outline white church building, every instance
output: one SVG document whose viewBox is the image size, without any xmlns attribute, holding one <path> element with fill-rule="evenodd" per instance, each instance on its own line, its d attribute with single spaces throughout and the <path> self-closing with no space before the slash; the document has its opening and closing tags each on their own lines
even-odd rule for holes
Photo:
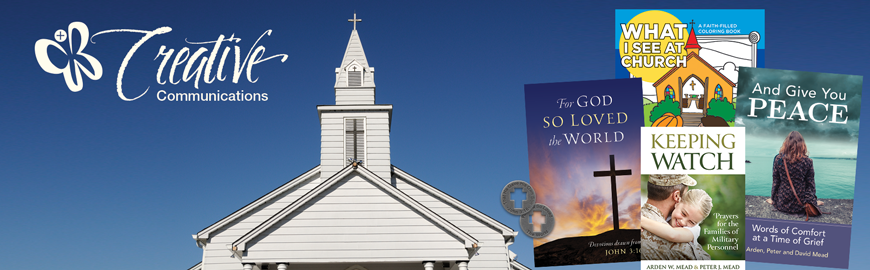
<svg viewBox="0 0 870 270">
<path fill-rule="evenodd" d="M 192 270 L 426 270 L 530 270 L 513 259 L 517 256 L 508 249 L 517 235 L 516 231 L 391 164 L 390 145 L 392 105 L 375 103 L 374 68 L 369 66 L 356 27 L 357 18 L 354 14 L 354 26 L 340 67 L 335 69 L 335 105 L 317 106 L 321 127 L 321 155 L 320 164 L 193 235 L 194 239 L 203 252 L 202 261 L 189 269 Z"/>
</svg>

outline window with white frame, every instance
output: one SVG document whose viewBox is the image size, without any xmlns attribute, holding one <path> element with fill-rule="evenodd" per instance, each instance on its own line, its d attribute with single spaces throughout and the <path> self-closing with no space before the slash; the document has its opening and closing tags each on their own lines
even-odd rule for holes
<svg viewBox="0 0 870 270">
<path fill-rule="evenodd" d="M 347 71 L 348 77 L 348 86 L 362 86 L 362 75 L 363 71 L 362 67 L 361 67 L 357 65 L 353 65 L 349 67 L 348 67 Z"/>
<path fill-rule="evenodd" d="M 364 157 L 365 141 L 365 118 L 345 118 L 345 152 L 346 160 L 351 161 L 349 160 L 362 161 Z"/>
</svg>

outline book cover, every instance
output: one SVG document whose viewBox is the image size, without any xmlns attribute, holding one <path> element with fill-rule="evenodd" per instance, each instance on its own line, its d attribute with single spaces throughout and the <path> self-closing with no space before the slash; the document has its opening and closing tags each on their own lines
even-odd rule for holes
<svg viewBox="0 0 870 270">
<path fill-rule="evenodd" d="M 746 260 L 751 261 L 842 268 L 849 268 L 850 242 L 857 156 L 862 84 L 863 76 L 755 68 L 740 68 L 739 74 L 741 91 L 738 95 L 737 125 L 745 127 L 747 148 L 754 150 L 747 153 L 746 178 L 746 222 L 747 239 Z M 803 204 L 809 204 L 819 209 L 823 214 L 814 217 L 807 215 Z"/>
<path fill-rule="evenodd" d="M 641 90 L 640 79 L 617 79 L 609 80 L 536 84 L 525 84 L 525 93 L 530 182 L 536 193 L 536 202 L 550 208 L 556 222 L 552 231 L 544 237 L 533 239 L 535 267 L 637 261 L 640 257 L 639 229 L 640 193 L 640 128 L 642 124 L 639 97 Z M 534 215 L 530 222 L 539 224 L 542 220 Z"/>
<path fill-rule="evenodd" d="M 705 122 L 720 124 L 724 121 L 733 127 L 734 97 L 737 92 L 738 67 L 764 67 L 765 43 L 764 32 L 764 10 L 616 10 L 615 39 L 616 78 L 639 78 L 643 79 L 644 113 L 644 126 L 697 126 Z"/>
<path fill-rule="evenodd" d="M 641 260 L 642 269 L 697 269 L 704 267 L 711 269 L 745 269 L 744 250 L 745 233 L 744 226 L 744 204 L 741 200 L 744 189 L 745 156 L 744 129 L 740 127 L 643 127 L 641 132 L 643 201 L 642 208 Z"/>
</svg>

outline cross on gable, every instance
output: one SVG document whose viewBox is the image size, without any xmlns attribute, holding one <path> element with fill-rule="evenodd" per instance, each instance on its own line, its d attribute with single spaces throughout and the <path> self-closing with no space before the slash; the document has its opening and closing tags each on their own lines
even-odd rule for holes
<svg viewBox="0 0 870 270">
<path fill-rule="evenodd" d="M 541 211 L 534 211 L 531 216 L 529 220 L 530 223 L 533 224 L 533 231 L 536 232 L 541 232 L 541 226 L 546 223 L 546 217 L 542 215 Z"/>
<path fill-rule="evenodd" d="M 515 188 L 513 192 L 511 192 L 511 200 L 514 204 L 514 208 L 518 209 L 522 209 L 522 202 L 527 199 L 525 191 L 524 193 L 521 188 Z"/>
<path fill-rule="evenodd" d="M 355 12 L 354 14 L 354 18 L 352 19 L 348 19 L 348 22 L 353 22 L 353 23 L 354 28 L 352 29 L 356 30 L 356 22 L 361 22 L 361 19 L 357 19 L 356 14 Z"/>
<path fill-rule="evenodd" d="M 616 186 L 616 177 L 624 175 L 631 175 L 632 173 L 630 169 L 626 170 L 615 170 L 615 159 L 614 155 L 610 155 L 610 171 L 594 171 L 593 173 L 594 177 L 604 177 L 609 176 L 611 179 L 612 205 L 613 214 L 612 215 L 614 230 L 619 230 L 619 225 L 618 204 Z"/>
</svg>

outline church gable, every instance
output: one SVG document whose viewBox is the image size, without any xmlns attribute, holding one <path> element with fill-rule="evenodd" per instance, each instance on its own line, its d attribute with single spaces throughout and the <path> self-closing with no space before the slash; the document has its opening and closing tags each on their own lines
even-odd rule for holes
<svg viewBox="0 0 870 270">
<path fill-rule="evenodd" d="M 437 215 L 362 167 L 349 166 L 337 174 L 232 244 L 243 262 L 336 262 L 432 260 L 468 260 L 470 254 L 477 250 L 477 240 Z"/>
</svg>

